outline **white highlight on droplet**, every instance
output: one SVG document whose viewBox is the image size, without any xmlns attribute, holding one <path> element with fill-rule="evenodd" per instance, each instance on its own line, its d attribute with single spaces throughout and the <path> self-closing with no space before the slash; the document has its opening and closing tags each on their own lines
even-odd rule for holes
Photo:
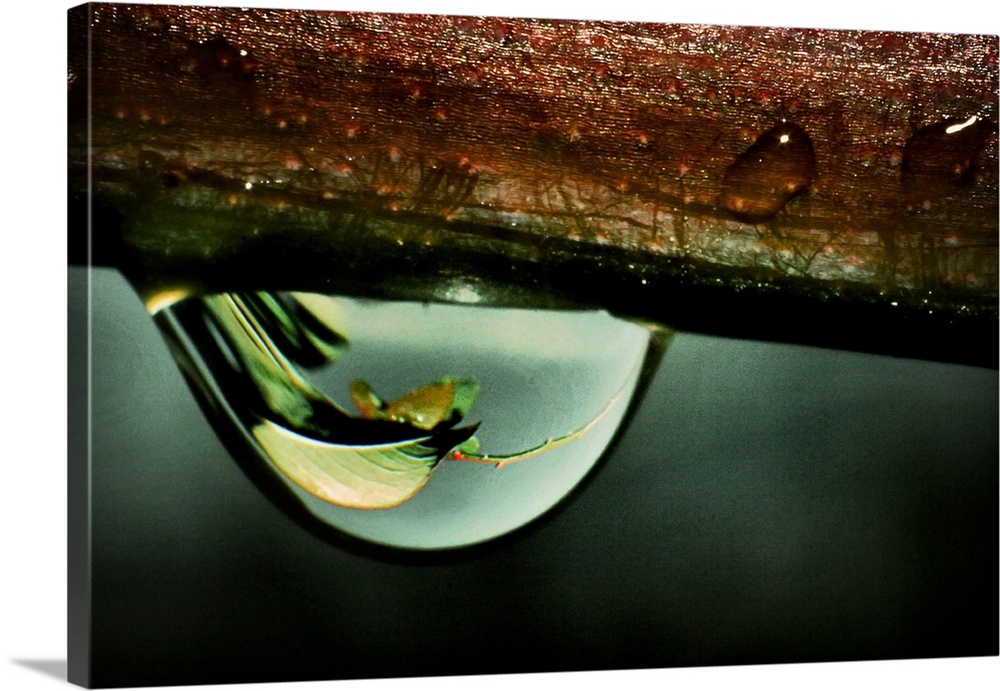
<svg viewBox="0 0 1000 691">
<path fill-rule="evenodd" d="M 974 115 L 967 120 L 963 123 L 952 125 L 945 129 L 946 134 L 952 134 L 960 131 L 974 124 L 978 121 L 978 116 Z"/>
</svg>

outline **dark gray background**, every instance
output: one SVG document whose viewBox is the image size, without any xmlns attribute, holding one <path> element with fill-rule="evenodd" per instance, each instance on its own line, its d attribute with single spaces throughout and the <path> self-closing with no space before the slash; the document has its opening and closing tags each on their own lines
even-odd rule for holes
<svg viewBox="0 0 1000 691">
<path fill-rule="evenodd" d="M 675 339 L 633 425 L 591 483 L 552 519 L 492 549 L 435 565 L 399 563 L 342 550 L 305 531 L 273 506 L 238 470 L 203 417 L 139 300 L 115 272 L 94 272 L 92 324 L 93 344 L 93 681 L 100 686 L 615 668 L 998 654 L 998 371 L 682 334 Z M 70 327 L 87 317 L 84 269 L 71 270 Z"/>
</svg>

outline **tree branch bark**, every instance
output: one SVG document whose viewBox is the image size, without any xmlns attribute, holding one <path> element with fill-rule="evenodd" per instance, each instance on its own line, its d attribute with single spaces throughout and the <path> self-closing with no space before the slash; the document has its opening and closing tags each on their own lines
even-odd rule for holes
<svg viewBox="0 0 1000 691">
<path fill-rule="evenodd" d="M 276 287 L 444 300 L 455 283 L 472 283 L 492 303 L 597 305 L 680 328 L 997 367 L 998 270 L 997 37 L 511 19 L 92 4 L 70 12 L 69 192 L 73 211 L 70 257 L 116 265 L 147 293 L 180 284 L 200 290 Z M 812 157 L 753 166 L 744 152 L 782 120 L 809 134 Z M 953 123 L 968 123 L 960 143 L 942 133 Z M 741 204 L 766 211 L 749 219 L 732 206 Z"/>
</svg>

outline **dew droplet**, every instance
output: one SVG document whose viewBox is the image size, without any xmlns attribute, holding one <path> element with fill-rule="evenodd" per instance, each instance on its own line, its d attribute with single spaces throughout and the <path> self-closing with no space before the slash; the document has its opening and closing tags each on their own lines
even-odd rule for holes
<svg viewBox="0 0 1000 691">
<path fill-rule="evenodd" d="M 719 198 L 719 204 L 739 220 L 750 223 L 766 221 L 775 215 L 794 197 L 809 187 L 815 174 L 815 154 L 810 138 L 802 128 L 790 122 L 782 122 L 763 134 L 727 169 Z"/>
<path fill-rule="evenodd" d="M 906 143 L 902 157 L 901 178 L 906 199 L 910 202 L 923 202 L 956 194 L 970 185 L 975 177 L 976 160 L 992 133 L 997 131 L 997 124 L 975 116 L 965 119 L 949 119 L 920 128 Z"/>
</svg>

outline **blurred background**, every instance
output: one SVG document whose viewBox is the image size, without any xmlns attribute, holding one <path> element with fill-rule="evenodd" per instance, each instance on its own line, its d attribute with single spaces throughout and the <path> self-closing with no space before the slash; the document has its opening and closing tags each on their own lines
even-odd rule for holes
<svg viewBox="0 0 1000 691">
<path fill-rule="evenodd" d="M 998 371 L 836 351 L 680 334 L 673 341 L 632 424 L 613 453 L 571 502 L 539 524 L 485 549 L 422 563 L 341 548 L 305 531 L 269 502 L 238 469 L 201 413 L 143 305 L 119 274 L 105 269 L 92 271 L 93 561 L 93 680 L 98 685 L 174 684 L 801 662 L 998 654 Z M 87 321 L 86 269 L 70 268 L 70 329 Z M 70 356 L 70 375 L 86 363 Z"/>
</svg>

